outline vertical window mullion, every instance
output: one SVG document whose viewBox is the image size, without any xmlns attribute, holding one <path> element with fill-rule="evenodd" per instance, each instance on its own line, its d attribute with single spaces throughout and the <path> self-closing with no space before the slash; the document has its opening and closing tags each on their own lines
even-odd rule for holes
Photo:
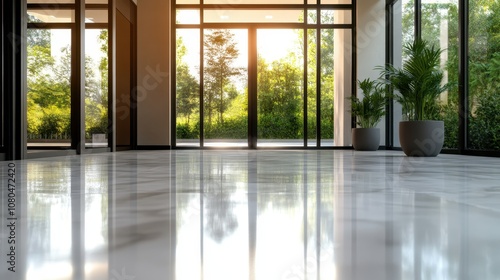
<svg viewBox="0 0 500 280">
<path fill-rule="evenodd" d="M 422 26 L 421 28 L 422 12 L 422 5 L 421 0 L 415 0 L 415 4 L 414 2 L 415 7 L 414 10 L 415 10 L 414 17 L 414 27 L 415 35 L 414 33 L 415 39 L 421 39 L 421 34 Z"/>
<path fill-rule="evenodd" d="M 204 28 L 200 27 L 200 82 L 200 87 L 199 85 L 200 91 L 200 135 L 199 133 L 200 141 L 200 147 L 201 149 L 204 145 L 204 91 L 204 74 L 203 76 L 204 70 L 204 50 L 203 46 L 204 38 Z M 200 10 L 200 15 L 202 18 L 203 14 L 203 10 Z"/>
<path fill-rule="evenodd" d="M 303 107 L 303 119 L 304 143 L 304 147 L 308 147 L 308 112 L 307 108 L 308 104 L 308 77 L 307 79 L 308 73 L 308 39 L 307 32 L 308 34 L 307 23 L 307 10 L 305 7 L 304 12 L 305 25 L 303 31 L 303 45 L 304 43 L 303 52 L 304 59 L 303 64 L 304 71 L 303 69 L 303 96 L 304 100 Z"/>
<path fill-rule="evenodd" d="M 386 55 L 385 60 L 387 65 L 393 65 L 394 61 L 394 14 L 394 1 L 386 6 Z M 393 148 L 394 144 L 394 112 L 393 99 L 394 98 L 390 97 L 387 103 L 386 108 L 386 116 L 385 120 L 386 132 L 386 137 L 385 142 L 386 148 Z M 393 94 L 393 89 L 388 85 L 389 91 Z"/>
<path fill-rule="evenodd" d="M 468 91 L 468 57 L 469 37 L 468 33 L 469 23 L 469 9 L 468 0 L 459 0 L 459 90 L 459 105 L 459 112 L 458 149 L 462 155 L 468 148 L 468 100 L 469 96 Z"/>
</svg>

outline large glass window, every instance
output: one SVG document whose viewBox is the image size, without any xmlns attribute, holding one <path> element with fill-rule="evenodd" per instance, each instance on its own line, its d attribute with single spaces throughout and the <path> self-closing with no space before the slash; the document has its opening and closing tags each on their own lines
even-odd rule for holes
<svg viewBox="0 0 500 280">
<path fill-rule="evenodd" d="M 447 1 L 426 1 L 422 3 L 422 17 L 421 26 L 422 38 L 442 50 L 441 59 L 441 68 L 444 73 L 443 83 L 451 82 L 455 85 L 458 84 L 458 46 L 458 0 L 449 0 Z M 458 86 L 451 89 L 441 94 L 439 101 L 434 108 L 430 108 L 429 114 L 431 119 L 437 119 L 445 121 L 445 141 L 444 148 L 458 149 Z"/>
<path fill-rule="evenodd" d="M 182 146 L 199 146 L 200 144 L 200 59 L 200 29 L 181 29 L 177 30 L 176 45 L 176 114 L 176 125 L 177 145 Z"/>
<path fill-rule="evenodd" d="M 204 53 L 204 69 L 203 73 L 204 89 L 203 93 L 205 146 L 246 146 L 248 142 L 248 108 L 247 104 L 248 96 L 248 66 L 248 34 L 247 30 L 215 29 L 206 29 L 204 33 L 203 49 Z"/>
<path fill-rule="evenodd" d="M 334 132 L 336 118 L 343 119 L 347 109 L 342 101 L 337 109 L 333 99 L 342 100 L 351 94 L 352 85 L 352 35 L 353 21 L 352 7 L 321 6 L 321 4 L 351 4 L 351 1 L 326 1 L 322 2 L 286 1 L 239 1 L 235 4 L 214 8 L 213 4 L 228 4 L 213 0 L 203 2 L 200 10 L 184 4 L 199 4 L 199 1 L 176 1 L 174 6 L 176 21 L 175 32 L 176 50 L 175 117 L 175 146 L 203 147 L 208 146 L 295 146 L 300 147 L 349 146 L 348 140 L 334 141 L 335 135 L 342 137 L 350 128 L 344 130 L 345 123 L 338 124 L 340 132 Z M 247 3 L 254 5 L 248 9 L 239 9 L 238 5 Z M 320 10 L 308 4 L 319 4 Z M 267 8 L 266 4 L 281 5 Z M 341 112 L 335 116 L 334 110 Z"/>
<path fill-rule="evenodd" d="M 308 44 L 307 45 L 307 140 L 307 146 L 312 147 L 317 146 L 318 130 L 319 129 L 321 146 L 333 146 L 334 111 L 335 61 L 340 58 L 335 56 L 335 47 L 334 42 L 335 34 L 334 29 L 325 29 L 319 30 L 313 29 L 309 29 L 307 35 Z M 316 22 L 316 18 L 315 13 L 310 13 L 308 22 Z M 323 14 L 321 21 L 327 21 L 328 15 Z M 321 58 L 317 57 L 319 43 Z M 321 127 L 317 127 L 319 122 Z M 319 76 L 319 84 L 317 82 Z M 317 115 L 320 111 L 320 116 Z"/>
<path fill-rule="evenodd" d="M 413 40 L 416 35 L 442 50 L 441 59 L 441 68 L 444 72 L 443 83 L 451 83 L 452 88 L 441 94 L 438 104 L 425 113 L 433 119 L 442 119 L 445 124 L 445 139 L 444 148 L 488 152 L 498 152 L 500 148 L 500 105 L 500 94 L 498 90 L 500 83 L 500 38 L 500 5 L 498 1 L 480 0 L 467 1 L 468 8 L 463 15 L 459 13 L 459 0 L 401 0 L 394 3 L 392 16 L 394 25 L 392 52 L 395 66 L 399 67 L 405 59 L 405 54 L 401 52 L 401 46 Z M 399 103 L 394 106 L 394 143 L 398 148 L 398 123 L 401 119 Z M 459 32 L 462 25 L 468 28 L 466 42 L 460 40 Z M 465 131 L 460 130 L 462 120 L 461 116 L 465 118 Z M 421 17 L 417 18 L 415 8 L 420 6 Z M 461 63 L 459 57 L 466 57 L 468 61 Z M 464 111 L 460 111 L 461 104 L 466 104 Z M 461 72 L 465 74 L 459 79 Z M 464 143 L 461 139 L 467 139 Z"/>
<path fill-rule="evenodd" d="M 77 76 L 73 75 L 73 67 L 78 66 L 73 49 L 72 42 L 78 34 L 74 29 L 75 25 L 75 10 L 74 1 L 66 0 L 62 1 L 48 0 L 29 0 L 28 4 L 27 17 L 28 24 L 27 37 L 27 66 L 28 70 L 27 81 L 28 88 L 27 101 L 27 126 L 28 146 L 29 150 L 43 149 L 78 148 L 72 145 L 72 138 L 79 138 L 79 135 L 71 135 L 74 122 L 78 117 L 72 110 L 72 98 L 80 94 L 84 95 L 85 101 L 85 107 L 80 109 L 84 112 L 85 124 L 85 147 L 89 148 L 108 147 L 107 135 L 109 130 L 108 117 L 108 34 L 106 26 L 108 19 L 107 1 L 99 0 L 85 1 L 93 6 L 87 6 L 85 13 L 86 30 L 84 35 L 85 39 L 85 92 L 72 92 L 76 88 L 73 83 L 80 83 Z M 46 4 L 52 4 L 48 9 Z"/>
<path fill-rule="evenodd" d="M 52 9 L 29 9 L 28 12 L 29 17 L 28 18 L 28 22 L 35 22 L 41 23 L 39 22 L 48 23 L 74 23 L 75 19 L 75 13 L 73 9 L 56 10 Z"/>
<path fill-rule="evenodd" d="M 401 67 L 402 63 L 405 59 L 405 55 L 403 52 L 403 45 L 413 41 L 415 37 L 415 31 L 414 27 L 415 23 L 414 19 L 415 17 L 415 0 L 402 0 L 394 3 L 393 12 L 393 19 L 394 25 L 393 32 L 393 44 L 392 48 L 393 52 L 393 60 L 392 62 L 395 67 Z M 399 123 L 402 119 L 402 108 L 400 104 L 394 101 L 393 104 L 394 108 L 393 123 L 394 132 L 393 137 L 393 142 L 395 147 L 400 147 L 399 140 Z"/>
<path fill-rule="evenodd" d="M 258 104 L 258 146 L 302 146 L 304 137 L 303 120 L 303 94 L 303 60 L 301 48 L 293 48 L 294 43 L 298 40 L 298 30 L 284 29 L 258 29 L 257 33 L 258 71 L 257 88 Z"/>
<path fill-rule="evenodd" d="M 28 29 L 27 36 L 27 67 L 28 71 L 27 80 L 28 89 L 27 100 L 27 114 L 28 146 L 47 147 L 70 147 L 71 141 L 71 29 Z"/>
<path fill-rule="evenodd" d="M 468 100 L 469 106 L 468 125 L 468 148 L 475 150 L 500 150 L 500 5 L 499 1 L 472 0 L 469 3 L 469 51 L 468 55 L 469 59 L 469 93 Z"/>
<path fill-rule="evenodd" d="M 316 29 L 308 29 L 307 34 L 308 45 L 307 52 L 307 85 L 306 89 L 307 93 L 307 99 L 305 100 L 307 103 L 306 110 L 307 108 L 307 146 L 313 147 L 317 145 L 317 123 L 318 125 L 317 116 L 317 92 L 318 86 L 316 82 L 318 73 L 317 66 L 318 62 L 317 53 L 318 38 Z M 310 23 L 316 23 L 316 19 L 317 17 L 315 11 L 310 11 L 308 21 Z"/>
<path fill-rule="evenodd" d="M 107 135 L 109 126 L 108 123 L 108 61 L 107 57 L 108 47 L 108 34 L 107 29 L 87 29 L 85 35 L 86 39 L 85 53 L 86 51 L 85 80 L 85 129 L 86 147 L 92 148 L 101 147 L 108 147 Z"/>
</svg>

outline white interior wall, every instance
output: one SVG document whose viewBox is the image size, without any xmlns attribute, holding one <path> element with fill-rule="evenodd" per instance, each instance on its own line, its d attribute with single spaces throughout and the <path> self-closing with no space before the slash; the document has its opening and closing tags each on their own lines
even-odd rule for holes
<svg viewBox="0 0 500 280">
<path fill-rule="evenodd" d="M 352 34 L 351 30 L 339 29 L 334 30 L 334 42 L 342 42 L 334 44 L 334 103 L 334 146 L 349 146 L 352 144 L 351 121 L 352 119 L 348 99 L 352 94 L 352 47 Z"/>
</svg>

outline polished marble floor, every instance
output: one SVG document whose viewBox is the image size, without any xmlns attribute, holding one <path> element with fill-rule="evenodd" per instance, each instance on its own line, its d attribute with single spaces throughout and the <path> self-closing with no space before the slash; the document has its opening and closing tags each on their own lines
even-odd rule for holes
<svg viewBox="0 0 500 280">
<path fill-rule="evenodd" d="M 396 151 L 361 152 L 336 150 L 262 150 L 218 151 L 218 150 L 127 152 L 60 157 L 1 163 L 1 248 L 0 279 L 55 280 L 61 279 L 118 280 L 290 280 L 312 279 L 319 280 L 461 279 L 500 279 L 500 159 L 439 154 L 437 158 L 409 158 Z M 15 177 L 15 191 L 12 182 Z"/>
</svg>

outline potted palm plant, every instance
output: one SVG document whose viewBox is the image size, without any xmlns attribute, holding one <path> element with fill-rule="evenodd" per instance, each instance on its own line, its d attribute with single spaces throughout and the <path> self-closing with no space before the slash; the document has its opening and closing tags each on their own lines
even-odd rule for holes
<svg viewBox="0 0 500 280">
<path fill-rule="evenodd" d="M 443 84 L 443 72 L 440 68 L 440 58 L 442 50 L 437 47 L 428 45 L 430 44 L 423 40 L 418 39 L 413 42 L 404 45 L 403 50 L 408 56 L 407 60 L 403 62 L 403 66 L 399 69 L 390 64 L 383 67 L 378 67 L 381 71 L 381 79 L 399 93 L 394 95 L 395 100 L 402 105 L 403 115 L 404 120 L 399 123 L 399 137 L 401 146 L 404 152 L 408 156 L 437 156 L 440 152 L 443 146 L 444 140 L 444 122 L 439 120 L 432 120 L 432 116 L 431 111 L 436 108 L 439 96 L 451 86 L 449 83 Z"/>
<path fill-rule="evenodd" d="M 358 81 L 359 87 L 362 91 L 364 96 L 362 100 L 358 99 L 355 95 L 351 97 L 351 111 L 356 119 L 356 123 L 359 127 L 352 129 L 352 142 L 355 150 L 366 151 L 373 151 L 378 149 L 380 144 L 380 129 L 375 127 L 380 121 L 385 112 L 385 106 L 387 100 L 385 90 L 375 81 L 368 79 L 362 81 Z"/>
</svg>

